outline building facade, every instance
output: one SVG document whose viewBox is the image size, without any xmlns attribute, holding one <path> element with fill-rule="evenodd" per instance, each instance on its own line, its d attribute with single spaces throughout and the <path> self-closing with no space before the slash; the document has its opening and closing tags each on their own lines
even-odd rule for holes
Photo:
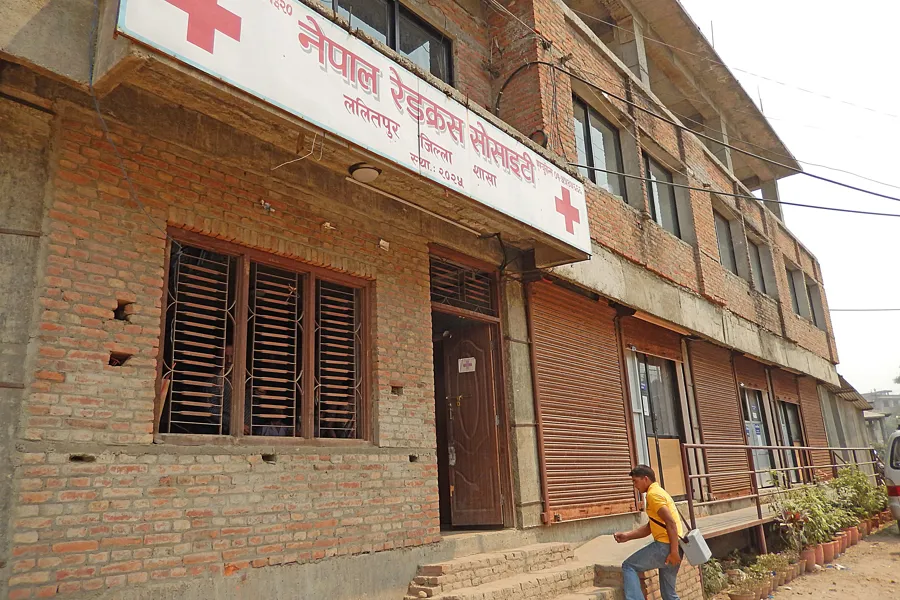
<svg viewBox="0 0 900 600">
<path fill-rule="evenodd" d="M 819 263 L 781 221 L 776 182 L 800 167 L 676 1 L 582 2 L 577 0 L 279 1 L 124 0 L 43 4 L 14 0 L 0 11 L 0 247 L 3 258 L 0 465 L 0 588 L 9 599 L 58 596 L 143 597 L 151 593 L 198 597 L 239 597 L 288 589 L 302 597 L 387 598 L 412 578 L 416 565 L 448 556 L 454 529 L 500 529 L 577 542 L 636 520 L 640 505 L 625 474 L 637 461 L 654 465 L 670 492 L 714 501 L 738 498 L 767 483 L 732 474 L 751 465 L 744 449 L 716 448 L 682 457 L 683 444 L 829 446 L 820 388 L 838 386 L 837 355 Z M 762 451 L 751 459 L 760 470 L 794 460 Z M 826 468 L 829 452 L 815 450 L 801 460 Z M 685 469 L 710 475 L 689 491 Z"/>
</svg>

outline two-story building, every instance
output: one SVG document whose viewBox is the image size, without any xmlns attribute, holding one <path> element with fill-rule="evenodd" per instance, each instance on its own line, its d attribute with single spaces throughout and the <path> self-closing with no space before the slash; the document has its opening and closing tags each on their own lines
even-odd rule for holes
<svg viewBox="0 0 900 600">
<path fill-rule="evenodd" d="M 82 0 L 66 2 L 11 0 L 0 11 L 0 313 L 0 447 L 0 561 L 3 597 L 211 597 L 388 598 L 401 596 L 420 565 L 539 543 L 548 544 L 490 564 L 540 555 L 549 563 L 521 568 L 556 586 L 514 596 L 544 598 L 592 583 L 566 547 L 635 523 L 641 507 L 626 473 L 636 463 L 652 464 L 671 493 L 713 506 L 749 496 L 768 481 L 742 473 L 751 468 L 830 466 L 828 451 L 775 453 L 741 446 L 828 446 L 818 386 L 839 387 L 836 350 L 819 263 L 781 221 L 776 181 L 801 168 L 679 4 L 672 0 Z"/>
</svg>

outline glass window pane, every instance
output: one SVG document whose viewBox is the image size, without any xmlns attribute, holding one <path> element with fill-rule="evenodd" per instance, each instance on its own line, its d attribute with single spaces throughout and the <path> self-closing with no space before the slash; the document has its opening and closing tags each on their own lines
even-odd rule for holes
<svg viewBox="0 0 900 600">
<path fill-rule="evenodd" d="M 613 171 L 623 172 L 619 135 L 619 131 L 594 111 L 590 111 L 590 134 L 593 166 Z M 620 176 L 597 171 L 595 181 L 611 193 L 624 198 L 624 178 Z"/>
<path fill-rule="evenodd" d="M 391 46 L 391 4 L 385 0 L 338 0 L 338 12 L 342 17 L 351 21 L 351 27 L 359 29 L 374 39 Z"/>
<path fill-rule="evenodd" d="M 400 37 L 398 51 L 420 67 L 445 82 L 450 84 L 450 61 L 449 42 L 436 30 L 421 22 L 418 18 L 401 8 L 400 12 L 399 33 Z"/>
<path fill-rule="evenodd" d="M 795 313 L 799 315 L 800 313 L 799 299 L 798 294 L 796 288 L 796 284 L 793 271 L 789 269 L 786 270 L 787 275 L 792 304 L 792 307 Z"/>
<path fill-rule="evenodd" d="M 892 446 L 891 452 L 890 459 L 891 468 L 896 469 L 900 469 L 900 436 L 893 441 Z"/>
<path fill-rule="evenodd" d="M 580 101 L 576 99 L 573 102 L 573 115 L 574 113 L 573 125 L 575 136 L 577 156 L 577 160 L 578 164 L 592 166 L 588 153 L 587 144 L 587 115 L 585 105 Z M 584 168 L 578 168 L 581 173 L 592 181 L 595 181 L 594 172 Z"/>
<path fill-rule="evenodd" d="M 730 222 L 723 216 L 719 213 L 714 211 L 714 219 L 721 264 L 726 268 L 733 273 L 737 273 L 737 268 L 733 240 L 730 227 Z"/>
<path fill-rule="evenodd" d="M 762 260 L 760 247 L 756 244 L 748 240 L 749 253 L 751 262 L 751 274 L 754 285 L 757 290 L 763 293 L 767 293 L 762 266 Z"/>
<path fill-rule="evenodd" d="M 671 173 L 651 158 L 645 154 L 645 165 L 648 177 L 651 181 L 647 184 L 648 197 L 651 215 L 656 222 L 664 228 L 680 238 L 680 227 L 678 221 L 677 207 L 675 198 L 674 189 L 671 185 L 665 185 L 673 183 L 673 177 Z"/>
<path fill-rule="evenodd" d="M 675 363 L 661 358 L 646 356 L 650 402 L 657 435 L 663 437 L 680 437 L 681 428 L 679 424 L 679 396 L 677 392 L 677 381 L 675 373 Z"/>
</svg>

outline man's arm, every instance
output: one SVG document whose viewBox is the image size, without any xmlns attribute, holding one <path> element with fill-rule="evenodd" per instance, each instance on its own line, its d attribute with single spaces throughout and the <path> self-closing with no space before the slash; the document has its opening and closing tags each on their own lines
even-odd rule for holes
<svg viewBox="0 0 900 600">
<path fill-rule="evenodd" d="M 670 545 L 670 550 L 669 555 L 666 560 L 666 564 L 676 566 L 681 562 L 681 558 L 679 550 L 679 544 L 678 527 L 677 523 L 667 506 L 659 507 L 658 514 L 662 519 L 666 527 Z"/>
<path fill-rule="evenodd" d="M 649 536 L 651 533 L 649 522 L 640 527 L 629 532 L 619 532 L 614 534 L 615 540 L 619 543 L 623 543 L 630 540 L 643 538 Z"/>
</svg>

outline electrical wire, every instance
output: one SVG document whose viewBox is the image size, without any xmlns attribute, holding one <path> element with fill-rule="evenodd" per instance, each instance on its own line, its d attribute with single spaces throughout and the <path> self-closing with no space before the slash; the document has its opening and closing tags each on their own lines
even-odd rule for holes
<svg viewBox="0 0 900 600">
<path fill-rule="evenodd" d="M 805 171 L 765 157 L 727 143 L 722 142 L 710 136 L 695 131 L 676 121 L 631 101 L 620 95 L 605 89 L 590 81 L 566 69 L 548 61 L 538 60 L 529 61 L 515 70 L 506 81 L 499 91 L 494 111 L 498 111 L 504 89 L 514 76 L 528 66 L 542 64 L 558 70 L 612 98 L 631 106 L 679 129 L 724 146 L 755 159 L 780 167 L 786 170 L 841 187 L 888 200 L 900 202 L 900 198 L 874 191 Z"/>
<path fill-rule="evenodd" d="M 862 308 L 860 309 L 829 309 L 830 312 L 900 312 L 900 308 Z"/>
<path fill-rule="evenodd" d="M 900 185 L 893 184 L 882 181 L 844 169 L 840 168 L 798 159 L 792 155 L 778 152 L 761 145 L 750 142 L 739 136 L 736 139 L 742 143 L 765 151 L 770 154 L 793 160 L 806 165 L 842 173 L 884 186 L 896 189 L 900 189 Z M 491 4 L 499 6 L 502 11 L 514 18 L 517 22 L 530 31 L 533 35 L 541 38 L 552 53 L 552 41 L 548 40 L 541 34 L 525 23 L 519 18 L 494 0 L 486 0 Z M 709 140 L 737 151 L 747 153 L 747 152 L 733 146 L 727 144 L 723 144 L 714 138 L 700 134 L 692 129 L 686 128 L 682 125 L 674 124 L 680 128 L 704 137 Z M 687 120 L 699 125 L 703 125 L 708 131 L 724 136 L 726 132 L 710 128 L 704 124 L 700 123 L 689 117 L 670 110 L 674 114 L 680 118 Z M 622 30 L 628 32 L 630 30 L 585 13 L 572 9 L 577 14 L 591 18 L 595 20 Z M 706 60 L 711 60 L 685 50 L 667 44 L 658 40 L 644 36 L 645 38 Z M 583 69 L 593 76 L 612 84 L 617 85 L 620 83 Z M 792 170 L 798 173 L 802 173 L 815 178 L 821 178 L 813 174 L 808 174 L 804 171 L 776 163 L 778 165 Z M 498 116 L 499 110 L 500 99 L 504 90 L 501 89 L 495 104 L 494 114 Z M 686 98 L 694 103 L 707 103 L 705 100 L 697 98 Z M 524 67 L 529 65 L 527 63 L 518 68 L 509 77 L 510 80 Z M 734 109 L 738 112 L 755 116 L 757 115 L 749 111 L 745 111 L 738 109 Z M 865 191 L 851 186 L 851 189 L 865 193 L 878 193 Z M 719 64 L 728 68 L 727 64 L 717 61 L 711 61 L 717 64 Z M 787 119 L 780 119 L 763 115 L 766 119 L 781 120 Z M 890 199 L 900 201 L 900 198 L 887 197 Z M 831 182 L 840 185 L 850 185 L 837 182 Z M 653 112 L 648 111 L 655 116 L 660 116 Z M 827 177 L 822 179 L 828 181 Z M 644 108 L 636 105 L 639 108 Z"/>
<path fill-rule="evenodd" d="M 700 54 L 669 44 L 661 40 L 644 35 L 642 39 L 700 59 L 710 63 L 779 85 L 790 88 L 812 95 L 885 116 L 900 119 L 900 115 L 886 112 L 812 90 L 791 84 L 766 76 L 755 73 L 741 68 L 730 66 L 721 61 L 709 58 Z M 572 12 L 579 15 L 629 33 L 633 35 L 634 31 L 590 14 L 569 7 Z"/>
<path fill-rule="evenodd" d="M 606 169 L 570 162 L 569 165 L 578 168 L 610 174 L 627 178 L 644 181 L 666 186 L 710 193 L 724 196 L 791 206 L 863 215 L 890 217 L 900 218 L 900 214 L 874 212 L 812 205 L 776 200 L 762 199 L 755 196 L 722 191 L 711 188 L 692 186 L 670 182 L 665 182 L 654 179 Z"/>
</svg>

